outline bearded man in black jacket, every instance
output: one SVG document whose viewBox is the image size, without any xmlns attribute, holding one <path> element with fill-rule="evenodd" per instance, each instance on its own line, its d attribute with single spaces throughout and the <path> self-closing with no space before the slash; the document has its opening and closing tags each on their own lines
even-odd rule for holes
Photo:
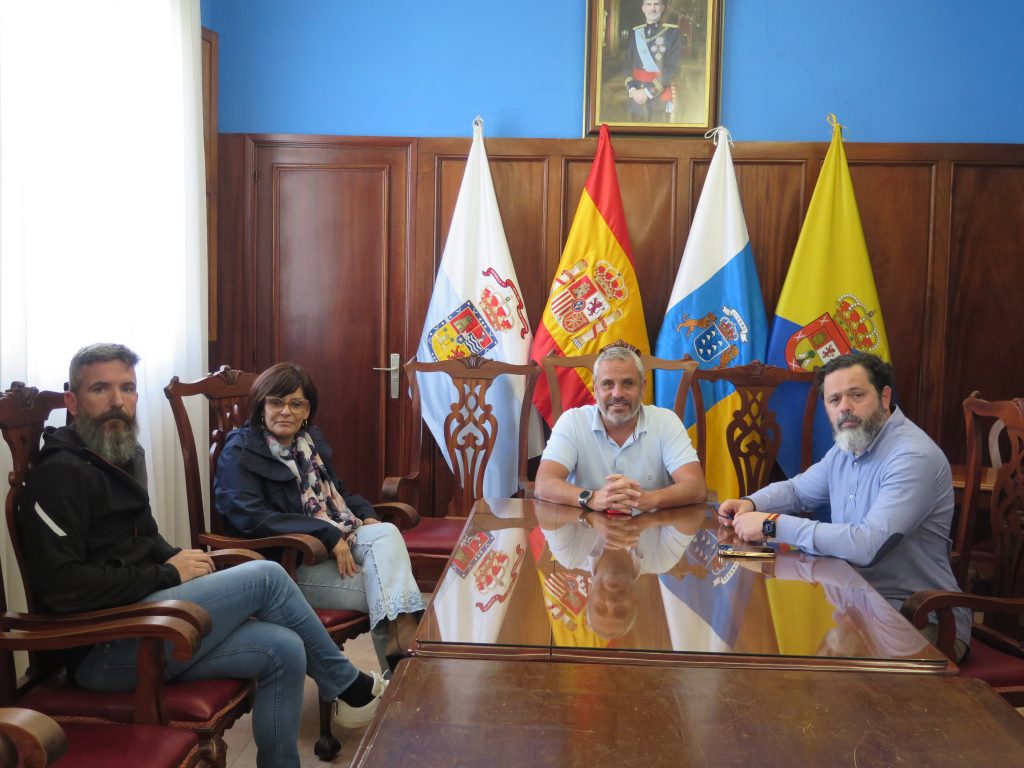
<svg viewBox="0 0 1024 768">
<path fill-rule="evenodd" d="M 335 721 L 347 728 L 368 724 L 387 683 L 378 674 L 363 674 L 342 655 L 293 582 L 276 562 L 256 561 L 215 573 L 211 557 L 201 550 L 175 548 L 161 536 L 149 505 L 144 454 L 138 443 L 136 366 L 140 357 L 122 344 L 96 344 L 80 349 L 71 362 L 66 403 L 75 425 L 47 431 L 42 449 L 19 498 L 17 518 L 33 593 L 41 607 L 59 613 L 85 611 L 148 601 L 179 599 L 194 602 L 209 611 L 213 627 L 195 654 L 183 663 L 168 656 L 167 679 L 181 681 L 221 677 L 258 679 L 253 711 L 253 730 L 260 766 L 299 766 L 297 739 L 305 673 L 314 678 L 324 700 L 336 700 Z M 135 687 L 137 641 L 123 641 L 86 648 L 69 669 L 81 686 L 99 690 L 127 690 Z"/>
</svg>

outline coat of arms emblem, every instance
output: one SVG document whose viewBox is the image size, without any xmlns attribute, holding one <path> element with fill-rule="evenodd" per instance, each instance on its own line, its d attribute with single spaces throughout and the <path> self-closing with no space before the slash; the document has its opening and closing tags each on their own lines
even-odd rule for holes
<svg viewBox="0 0 1024 768">
<path fill-rule="evenodd" d="M 726 368 L 738 357 L 740 350 L 739 344 L 748 342 L 749 336 L 749 329 L 743 318 L 736 309 L 723 306 L 718 318 L 714 312 L 709 312 L 701 318 L 693 318 L 684 313 L 681 321 L 676 328 L 677 332 L 687 328 L 686 337 L 690 338 L 696 331 L 700 330 L 693 342 L 694 353 L 698 361 L 705 364 L 710 364 L 717 361 L 713 368 Z"/>
<path fill-rule="evenodd" d="M 873 320 L 874 310 L 868 310 L 853 294 L 845 294 L 836 299 L 835 318 L 827 311 L 804 326 L 791 336 L 787 343 L 785 357 L 790 368 L 794 370 L 804 369 L 810 371 L 841 355 L 849 353 L 854 349 L 865 352 L 875 352 L 879 344 L 879 335 Z"/>
<path fill-rule="evenodd" d="M 498 344 L 499 334 L 509 332 L 519 325 L 520 335 L 523 339 L 529 331 L 524 312 L 524 303 L 514 282 L 502 279 L 492 267 L 482 273 L 483 278 L 492 277 L 495 285 L 483 285 L 476 300 L 466 300 L 429 331 L 430 351 L 434 361 L 467 357 L 472 354 L 482 355 Z"/>
<path fill-rule="evenodd" d="M 601 335 L 610 325 L 623 316 L 621 306 L 629 296 L 623 274 L 606 261 L 598 261 L 592 272 L 587 270 L 587 262 L 581 258 L 570 268 L 562 271 L 555 279 L 549 301 L 549 306 L 558 324 L 570 337 L 577 349 L 581 349 L 585 343 Z"/>
</svg>

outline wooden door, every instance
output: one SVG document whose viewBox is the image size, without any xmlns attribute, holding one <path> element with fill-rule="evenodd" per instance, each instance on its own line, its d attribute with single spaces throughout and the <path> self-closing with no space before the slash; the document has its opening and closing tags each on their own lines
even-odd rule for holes
<svg viewBox="0 0 1024 768">
<path fill-rule="evenodd" d="M 407 256 L 408 146 L 340 146 L 335 142 L 312 143 L 307 140 L 300 145 L 279 141 L 255 143 L 255 211 L 253 293 L 255 326 L 254 357 L 256 371 L 282 360 L 290 360 L 306 368 L 318 386 L 321 405 L 315 419 L 334 448 L 334 466 L 350 489 L 377 501 L 384 476 L 399 471 L 400 410 L 405 388 L 403 380 L 394 399 L 388 373 L 373 369 L 388 367 L 392 352 L 405 359 L 408 347 L 403 320 Z"/>
</svg>

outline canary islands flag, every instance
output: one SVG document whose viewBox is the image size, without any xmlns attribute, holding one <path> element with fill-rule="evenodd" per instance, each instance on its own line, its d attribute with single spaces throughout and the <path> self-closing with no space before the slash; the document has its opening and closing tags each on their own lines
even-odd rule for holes
<svg viewBox="0 0 1024 768">
<path fill-rule="evenodd" d="M 513 364 L 527 363 L 533 338 L 499 212 L 482 135 L 482 119 L 476 118 L 473 125 L 473 139 L 416 357 L 423 362 L 466 357 L 472 353 Z M 509 497 L 518 491 L 518 439 L 519 421 L 525 390 L 523 376 L 499 376 L 488 390 L 488 399 L 498 423 L 499 436 L 484 475 L 484 495 Z M 419 375 L 422 415 L 451 468 L 445 445 L 444 422 L 458 396 L 449 378 L 441 373 Z M 539 418 L 533 413 L 530 456 L 538 454 L 543 443 Z"/>
<path fill-rule="evenodd" d="M 688 353 L 703 368 L 724 368 L 764 359 L 767 331 L 764 305 L 736 181 L 730 147 L 731 135 L 723 126 L 710 131 L 717 145 L 700 197 L 655 349 L 657 357 L 677 359 Z M 714 491 L 719 499 L 736 498 L 739 488 L 726 440 L 726 425 L 739 407 L 739 396 L 728 382 L 701 382 L 706 411 L 707 443 L 704 470 L 709 490 Z M 657 370 L 655 374 L 655 403 L 672 409 L 682 372 Z M 692 399 L 688 399 L 684 422 L 695 442 L 695 416 Z"/>
<path fill-rule="evenodd" d="M 577 355 L 595 353 L 611 342 L 624 340 L 646 354 L 650 349 L 643 311 L 607 125 L 601 125 L 596 153 L 562 255 L 533 345 L 531 357 L 539 363 L 549 354 Z M 559 369 L 563 408 L 568 409 L 593 402 L 591 373 L 573 368 Z M 543 375 L 536 384 L 534 402 L 543 418 L 551 425 L 551 402 L 547 383 Z M 650 403 L 651 385 L 649 381 L 645 400 Z"/>
<path fill-rule="evenodd" d="M 882 315 L 842 140 L 842 127 L 833 115 L 828 116 L 834 131 L 781 292 L 768 341 L 767 363 L 812 371 L 835 357 L 855 350 L 870 352 L 889 362 L 890 356 Z M 808 385 L 786 384 L 779 388 L 771 401 L 783 433 L 778 462 L 789 477 L 800 471 L 800 433 Z M 814 427 L 813 460 L 819 460 L 832 444 L 832 433 L 823 406 L 819 406 Z"/>
</svg>

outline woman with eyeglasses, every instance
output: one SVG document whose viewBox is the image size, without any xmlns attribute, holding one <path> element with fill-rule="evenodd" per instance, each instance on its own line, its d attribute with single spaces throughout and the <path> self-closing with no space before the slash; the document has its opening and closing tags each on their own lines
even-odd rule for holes
<svg viewBox="0 0 1024 768">
<path fill-rule="evenodd" d="M 318 407 L 318 390 L 308 374 L 299 366 L 286 362 L 273 365 L 258 376 L 250 391 L 250 415 L 244 426 L 229 433 L 218 461 L 214 487 L 217 511 L 226 519 L 228 529 L 243 537 L 256 538 L 295 533 L 311 534 L 321 540 L 331 555 L 322 563 L 298 566 L 297 584 L 313 608 L 362 611 L 369 614 L 374 645 L 383 670 L 392 669 L 409 647 L 424 605 L 401 534 L 395 526 L 375 519 L 372 505 L 362 497 L 348 491 L 330 463 L 332 452 L 321 431 L 311 424 Z"/>
</svg>

